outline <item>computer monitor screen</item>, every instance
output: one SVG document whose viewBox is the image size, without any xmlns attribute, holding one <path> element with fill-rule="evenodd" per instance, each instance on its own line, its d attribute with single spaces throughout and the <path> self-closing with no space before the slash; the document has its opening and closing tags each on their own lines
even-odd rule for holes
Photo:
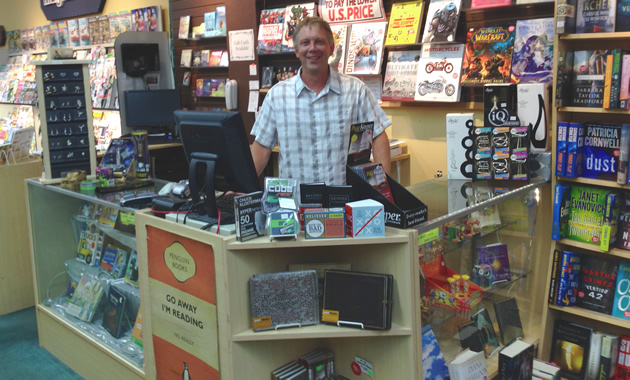
<svg viewBox="0 0 630 380">
<path fill-rule="evenodd" d="M 250 150 L 249 144 L 240 112 L 210 112 L 188 111 L 175 111 L 174 115 L 177 122 L 178 133 L 181 139 L 184 151 L 190 164 L 193 153 L 207 153 L 217 155 L 217 160 L 214 175 L 214 189 L 205 189 L 206 199 L 210 199 L 210 203 L 215 203 L 214 191 L 229 191 L 249 193 L 261 190 Z M 207 203 L 209 216 L 216 213 L 215 206 Z M 191 184 L 191 193 L 194 188 Z M 192 194 L 194 200 L 196 195 Z"/>
<path fill-rule="evenodd" d="M 121 50 L 123 70 L 124 73 L 131 77 L 143 77 L 147 72 L 160 70 L 159 45 L 155 43 L 123 43 L 121 46 Z"/>
<path fill-rule="evenodd" d="M 125 91 L 125 104 L 126 108 L 125 117 L 127 127 L 134 129 L 145 129 L 149 134 L 154 133 L 174 132 L 176 123 L 174 116 L 174 111 L 181 109 L 180 91 L 176 89 L 160 89 L 158 90 L 143 90 Z"/>
</svg>

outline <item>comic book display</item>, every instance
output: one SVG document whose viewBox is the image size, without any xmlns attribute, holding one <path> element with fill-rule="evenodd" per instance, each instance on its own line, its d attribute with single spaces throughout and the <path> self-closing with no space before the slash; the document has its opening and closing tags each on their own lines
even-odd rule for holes
<svg viewBox="0 0 630 380">
<path fill-rule="evenodd" d="M 421 42 L 424 43 L 431 43 L 454 42 L 455 35 L 459 19 L 461 4 L 461 0 L 432 0 L 429 5 L 427 11 L 427 17 Z"/>
<path fill-rule="evenodd" d="M 352 26 L 349 41 L 345 73 L 349 74 L 372 75 L 379 74 L 380 70 L 383 53 L 383 47 L 387 22 L 373 22 L 369 23 L 356 24 Z"/>
<path fill-rule="evenodd" d="M 464 52 L 464 44 L 445 45 L 435 44 L 423 44 L 422 55 L 420 59 L 419 66 L 417 73 L 416 90 L 414 99 L 417 101 L 439 101 L 454 102 L 459 101 L 460 91 L 459 83 L 461 71 L 461 64 Z"/>
<path fill-rule="evenodd" d="M 282 50 L 282 38 L 285 12 L 285 8 L 277 8 L 273 9 L 265 9 L 261 11 L 259 31 L 258 35 L 257 54 L 265 54 L 280 53 Z"/>
<path fill-rule="evenodd" d="M 383 86 L 382 100 L 414 101 L 415 87 L 419 62 L 421 54 L 421 50 L 414 50 L 410 51 L 389 51 Z"/>
<path fill-rule="evenodd" d="M 515 37 L 511 71 L 511 83 L 551 83 L 553 79 L 553 51 L 554 29 L 554 18 L 542 18 L 540 19 L 518 20 L 516 24 L 516 32 Z"/>
<path fill-rule="evenodd" d="M 515 25 L 505 25 L 503 26 L 479 27 L 473 27 L 468 30 L 462 70 L 461 84 L 465 86 L 480 86 L 491 83 L 509 83 L 515 34 Z"/>
<path fill-rule="evenodd" d="M 347 54 L 347 38 L 350 29 L 350 25 L 342 24 L 334 24 L 330 26 L 333 33 L 335 49 L 333 53 L 329 58 L 329 65 L 334 68 L 336 68 L 338 72 L 344 72 L 345 66 L 345 58 Z"/>
<path fill-rule="evenodd" d="M 300 21 L 307 17 L 316 15 L 315 12 L 315 3 L 306 3 L 302 4 L 288 5 L 285 10 L 284 19 L 284 24 L 282 42 L 282 52 L 291 52 L 295 51 L 293 43 L 293 35 L 295 31 L 295 28 Z"/>
</svg>

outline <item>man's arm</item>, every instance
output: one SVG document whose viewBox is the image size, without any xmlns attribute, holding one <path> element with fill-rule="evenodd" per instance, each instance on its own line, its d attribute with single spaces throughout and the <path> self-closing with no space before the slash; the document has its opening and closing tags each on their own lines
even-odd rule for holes
<svg viewBox="0 0 630 380">
<path fill-rule="evenodd" d="M 268 148 L 255 141 L 250 145 L 250 148 L 252 156 L 258 177 L 262 174 L 264 169 L 267 164 L 271 154 L 271 149 Z"/>
<path fill-rule="evenodd" d="M 381 163 L 386 174 L 390 174 L 391 161 L 390 156 L 390 151 L 389 140 L 386 133 L 384 131 L 376 137 L 373 141 L 373 148 L 372 146 L 374 162 Z"/>
</svg>

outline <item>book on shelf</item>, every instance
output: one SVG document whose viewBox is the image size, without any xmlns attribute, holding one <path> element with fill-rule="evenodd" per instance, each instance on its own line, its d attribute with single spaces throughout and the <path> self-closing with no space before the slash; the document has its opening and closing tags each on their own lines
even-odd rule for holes
<svg viewBox="0 0 630 380">
<path fill-rule="evenodd" d="M 554 20 L 552 16 L 551 18 L 545 18 L 522 20 L 517 20 L 516 25 L 515 36 L 510 79 L 511 83 L 551 83 L 553 79 L 553 53 L 554 31 Z"/>
<path fill-rule="evenodd" d="M 481 336 L 481 332 L 477 326 L 476 322 L 472 321 L 468 321 L 458 326 L 458 332 L 461 348 L 465 349 L 469 349 L 476 352 L 483 352 L 483 345 Z"/>
<path fill-rule="evenodd" d="M 605 211 L 604 211 L 600 246 L 600 250 L 604 252 L 608 252 L 611 242 L 613 245 L 616 241 L 619 212 L 621 200 L 620 199 L 621 195 L 613 194 L 606 194 L 606 200 Z"/>
<path fill-rule="evenodd" d="M 291 52 L 295 51 L 293 44 L 293 34 L 297 25 L 302 20 L 307 17 L 316 15 L 315 4 L 314 2 L 308 3 L 287 5 L 285 9 L 284 20 L 282 44 L 282 52 Z"/>
<path fill-rule="evenodd" d="M 559 50 L 557 60 L 556 94 L 555 101 L 556 107 L 564 107 L 570 105 L 572 101 L 572 89 L 573 71 L 574 53 L 573 51 Z"/>
<path fill-rule="evenodd" d="M 347 54 L 348 40 L 349 31 L 351 26 L 348 24 L 331 24 L 331 30 L 333 34 L 334 40 L 334 44 L 335 48 L 333 53 L 328 59 L 329 64 L 333 68 L 338 72 L 343 73 L 345 70 L 345 59 Z"/>
<path fill-rule="evenodd" d="M 421 32 L 420 28 L 425 4 L 423 0 L 417 0 L 415 1 L 401 2 L 393 4 L 391 9 L 388 27 L 385 40 L 385 46 L 405 45 L 417 43 Z"/>
<path fill-rule="evenodd" d="M 285 8 L 276 8 L 272 9 L 264 9 L 261 11 L 260 22 L 258 33 L 257 48 L 257 54 L 270 54 L 282 52 L 282 43 L 284 23 Z"/>
<path fill-rule="evenodd" d="M 566 152 L 567 150 L 566 159 L 566 167 L 565 176 L 569 178 L 576 178 L 582 175 L 583 170 L 582 166 L 583 160 L 583 155 L 585 136 L 585 128 L 584 124 L 575 122 L 569 122 L 567 133 Z"/>
<path fill-rule="evenodd" d="M 383 100 L 404 101 L 413 101 L 416 90 L 416 82 L 419 65 L 421 50 L 400 50 L 398 51 L 389 51 L 385 71 L 382 98 Z"/>
<path fill-rule="evenodd" d="M 215 32 L 216 22 L 216 12 L 214 11 L 210 11 L 212 12 L 208 12 L 204 13 L 204 30 L 203 37 L 208 37 L 213 36 L 214 32 Z"/>
<path fill-rule="evenodd" d="M 604 77 L 603 103 L 602 107 L 605 109 L 611 109 L 611 95 L 612 79 L 612 75 L 614 56 L 614 52 L 606 56 L 605 72 Z"/>
<path fill-rule="evenodd" d="M 208 49 L 205 49 L 201 50 L 201 62 L 200 66 L 203 67 L 207 67 L 209 66 L 210 54 L 210 50 Z"/>
<path fill-rule="evenodd" d="M 605 334 L 600 331 L 594 331 L 591 333 L 589 353 L 588 359 L 586 365 L 586 375 L 585 380 L 599 380 L 599 376 L 600 362 L 602 346 L 602 339 Z"/>
<path fill-rule="evenodd" d="M 143 331 L 142 308 L 142 304 L 140 304 L 132 330 L 132 334 L 130 338 L 130 341 L 140 348 L 143 349 Z"/>
<path fill-rule="evenodd" d="M 597 380 L 604 380 L 613 379 L 615 375 L 615 370 L 617 362 L 619 347 L 619 343 L 620 337 L 617 335 L 605 334 L 602 339 L 598 375 Z"/>
<path fill-rule="evenodd" d="M 619 99 L 619 109 L 630 109 L 630 54 L 624 54 L 622 58 L 622 64 L 620 80 L 621 84 L 620 86 Z"/>
<path fill-rule="evenodd" d="M 485 358 L 483 352 L 476 352 L 466 348 L 450 360 L 447 363 L 449 373 L 452 380 L 459 380 L 482 379 L 489 377 Z"/>
<path fill-rule="evenodd" d="M 88 25 L 90 39 L 89 42 L 90 45 L 102 44 L 101 37 L 101 36 L 99 32 L 100 29 L 98 19 L 97 17 L 89 17 L 88 20 Z M 61 44 L 61 29 L 59 30 L 60 34 L 60 47 L 62 47 Z"/>
<path fill-rule="evenodd" d="M 387 22 L 370 22 L 368 23 L 354 24 L 351 29 L 348 44 L 348 50 L 345 62 L 346 66 L 345 71 L 346 74 L 362 75 L 375 75 L 380 74 L 381 63 L 383 58 L 385 33 L 386 31 Z"/>
<path fill-rule="evenodd" d="M 103 289 L 101 281 L 88 275 L 83 275 L 76 288 L 66 309 L 66 313 L 87 322 L 91 322 L 97 308 L 101 300 L 103 293 Z"/>
<path fill-rule="evenodd" d="M 226 15 L 226 8 L 223 4 L 222 6 L 217 6 L 215 10 L 216 14 L 215 23 L 216 21 L 215 28 L 215 34 L 219 36 L 226 36 L 227 34 Z"/>
<path fill-rule="evenodd" d="M 613 32 L 615 31 L 616 9 L 616 0 L 604 1 L 598 1 L 594 2 L 586 0 L 577 0 L 576 13 L 576 28 L 575 33 L 594 33 Z"/>
<path fill-rule="evenodd" d="M 577 295 L 576 306 L 608 315 L 612 314 L 613 303 L 615 294 L 618 265 L 617 260 L 605 259 L 590 255 L 583 255 L 581 258 L 581 264 Z"/>
<path fill-rule="evenodd" d="M 616 5 L 617 7 L 616 12 L 615 31 L 618 32 L 630 31 L 630 0 L 616 0 Z"/>
<path fill-rule="evenodd" d="M 606 206 L 606 196 L 609 194 L 617 194 L 617 192 L 608 189 L 579 186 L 571 186 L 571 206 L 568 225 L 568 238 L 585 243 L 600 245 L 603 220 Z"/>
<path fill-rule="evenodd" d="M 533 370 L 534 350 L 534 346 L 531 344 L 518 339 L 505 346 L 499 353 L 498 365 L 499 379 L 504 380 L 531 379 Z"/>
<path fill-rule="evenodd" d="M 81 46 L 85 46 L 90 45 L 90 34 L 89 21 L 87 17 L 83 17 L 78 19 L 79 30 L 80 40 L 80 44 Z M 51 26 L 51 32 L 52 30 L 52 24 Z"/>
<path fill-rule="evenodd" d="M 124 293 L 119 290 L 114 286 L 110 285 L 104 312 L 102 325 L 106 331 L 107 331 L 115 338 L 119 338 L 124 331 L 123 326 L 123 320 L 125 309 L 126 300 L 127 298 Z"/>
<path fill-rule="evenodd" d="M 570 380 L 580 380 L 585 379 L 589 352 L 592 328 L 558 319 L 554 324 L 551 350 L 550 361 L 560 367 L 560 376 Z"/>
<path fill-rule="evenodd" d="M 460 82 L 462 63 L 465 48 L 464 44 L 448 44 L 450 45 L 426 43 L 422 45 L 420 62 L 418 64 L 417 75 L 414 86 L 417 90 L 414 96 L 414 100 L 419 101 L 457 102 L 460 98 Z"/>
<path fill-rule="evenodd" d="M 477 247 L 478 265 L 488 265 L 491 269 L 491 283 L 493 284 L 510 281 L 511 280 L 511 276 L 507 244 L 498 243 Z"/>
<path fill-rule="evenodd" d="M 630 262 L 624 261 L 619 261 L 618 266 L 617 277 L 614 292 L 614 298 L 612 304 L 612 310 L 611 315 L 615 317 L 630 320 Z"/>
<path fill-rule="evenodd" d="M 556 152 L 556 165 L 555 174 L 562 177 L 566 175 L 567 159 L 567 135 L 569 126 L 569 122 L 562 121 L 558 121 L 557 125 Z"/>
<path fill-rule="evenodd" d="M 449 376 L 448 368 L 444 356 L 433 331 L 430 325 L 425 325 L 422 329 L 422 357 L 423 379 L 447 379 Z"/>
<path fill-rule="evenodd" d="M 621 125 L 617 124 L 608 124 L 592 122 L 585 123 L 585 134 L 582 163 L 582 176 L 588 178 L 600 179 L 613 181 L 617 181 L 617 175 L 620 145 L 621 141 Z"/>
<path fill-rule="evenodd" d="M 625 335 L 621 335 L 619 338 L 618 352 L 617 359 L 615 367 L 615 373 L 614 380 L 625 380 L 630 378 L 630 336 Z"/>
<path fill-rule="evenodd" d="M 34 29 L 36 45 L 36 50 L 43 50 L 43 44 L 42 27 L 40 26 L 38 26 L 34 28 Z"/>
<path fill-rule="evenodd" d="M 579 50 L 574 52 L 574 56 L 572 86 L 572 105 L 582 107 L 603 107 L 603 98 L 606 62 L 606 56 L 612 53 L 608 50 Z"/>
<path fill-rule="evenodd" d="M 556 299 L 558 291 L 559 283 L 560 271 L 562 260 L 562 253 L 559 249 L 555 249 L 553 254 L 551 275 L 549 292 L 548 297 L 548 303 L 554 305 L 556 304 Z"/>
<path fill-rule="evenodd" d="M 192 65 L 192 49 L 182 49 L 180 63 L 180 67 L 191 67 Z"/>
<path fill-rule="evenodd" d="M 470 9 L 478 9 L 496 7 L 504 7 L 509 6 L 512 4 L 512 0 L 471 0 L 470 7 Z"/>
<path fill-rule="evenodd" d="M 497 25 L 499 26 L 479 27 L 468 28 L 462 69 L 461 84 L 465 86 L 480 86 L 491 83 L 509 83 L 514 42 L 515 29 L 514 25 Z"/>
<path fill-rule="evenodd" d="M 109 16 L 107 15 L 102 15 L 98 17 L 99 27 L 99 32 L 101 36 L 100 39 L 102 44 L 109 43 L 110 41 L 110 29 Z"/>
<path fill-rule="evenodd" d="M 556 0 L 556 27 L 555 29 L 557 34 L 564 34 L 575 33 L 576 23 L 576 16 L 577 8 L 576 10 L 577 0 Z"/>
<path fill-rule="evenodd" d="M 62 48 L 69 47 L 68 34 L 68 26 L 67 21 L 63 20 L 57 22 L 57 26 L 59 35 L 59 47 Z M 30 32 L 31 28 L 30 30 L 29 28 L 29 34 Z M 98 22 L 98 17 L 97 20 Z"/>
<path fill-rule="evenodd" d="M 554 190 L 554 200 L 552 218 L 552 240 L 561 240 L 567 237 L 568 224 L 568 220 L 570 212 L 570 194 L 571 194 L 570 190 L 571 186 L 564 184 L 556 184 Z"/>
<path fill-rule="evenodd" d="M 617 233 L 618 233 L 617 239 L 615 245 L 618 248 L 626 250 L 630 250 L 630 194 L 624 191 L 620 204 L 620 209 L 619 213 Z"/>
<path fill-rule="evenodd" d="M 120 29 L 120 33 L 123 33 L 128 31 L 132 31 L 132 21 L 131 12 L 129 11 L 122 11 L 118 14 Z"/>
<path fill-rule="evenodd" d="M 533 375 L 538 377 L 544 380 L 554 380 L 558 379 L 558 374 L 561 368 L 552 363 L 547 362 L 536 358 L 534 358 L 533 365 Z"/>
<path fill-rule="evenodd" d="M 132 285 L 137 288 L 138 286 L 139 271 L 138 270 L 138 262 L 137 251 L 133 248 L 130 253 L 129 258 L 126 269 L 125 268 L 124 280 Z"/>
<path fill-rule="evenodd" d="M 424 43 L 436 43 L 455 42 L 455 35 L 461 11 L 461 0 L 431 0 L 427 9 L 427 15 L 421 42 Z"/>
<path fill-rule="evenodd" d="M 487 309 L 483 308 L 470 317 L 480 333 L 481 344 L 486 357 L 492 357 L 500 348 L 499 340 L 495 331 L 491 317 Z"/>
<path fill-rule="evenodd" d="M 178 38 L 181 39 L 188 39 L 190 30 L 190 15 L 185 15 L 187 16 L 181 16 L 180 19 L 178 34 Z"/>
<path fill-rule="evenodd" d="M 79 26 L 78 21 L 77 19 L 67 20 L 68 29 L 69 41 L 71 47 L 76 47 L 80 46 L 80 41 Z"/>
<path fill-rule="evenodd" d="M 609 103 L 609 109 L 620 109 L 621 73 L 623 61 L 623 56 L 630 54 L 630 50 L 618 49 L 613 49 L 612 52 L 612 65 L 606 67 L 606 74 L 610 73 L 611 80 L 610 87 L 610 93 L 608 101 Z"/>
<path fill-rule="evenodd" d="M 495 314 L 498 324 L 502 344 L 505 345 L 517 338 L 523 338 L 524 336 L 523 328 L 516 299 L 513 296 L 493 303 Z"/>
<path fill-rule="evenodd" d="M 630 157 L 630 124 L 622 124 L 621 129 L 621 133 L 619 151 L 618 161 L 617 178 L 617 183 L 621 185 L 627 184 L 628 176 L 628 169 Z"/>
<path fill-rule="evenodd" d="M 109 27 L 110 33 L 110 41 L 114 41 L 115 43 L 116 38 L 120 35 L 121 31 L 120 30 L 120 19 L 118 14 L 114 12 L 108 15 L 110 28 Z"/>
<path fill-rule="evenodd" d="M 194 50 L 192 54 L 192 67 L 201 67 L 202 61 L 202 54 L 200 50 Z"/>
</svg>

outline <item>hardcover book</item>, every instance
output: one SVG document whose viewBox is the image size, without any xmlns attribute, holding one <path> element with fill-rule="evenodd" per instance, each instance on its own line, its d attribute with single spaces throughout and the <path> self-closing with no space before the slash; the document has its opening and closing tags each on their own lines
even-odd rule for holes
<svg viewBox="0 0 630 380">
<path fill-rule="evenodd" d="M 488 265 L 492 268 L 491 283 L 494 284 L 502 282 L 506 282 L 511 280 L 511 275 L 508 254 L 507 245 L 498 243 L 495 244 L 477 247 L 478 264 L 483 266 Z"/>
<path fill-rule="evenodd" d="M 424 0 L 417 0 L 399 3 L 394 3 L 391 10 L 387 32 L 385 40 L 385 46 L 404 45 L 417 43 L 420 33 L 420 25 L 422 18 Z"/>
<path fill-rule="evenodd" d="M 618 49 L 614 49 L 612 52 L 612 67 L 610 67 L 610 72 L 611 80 L 609 106 L 610 109 L 616 109 L 620 108 L 621 73 L 623 61 L 622 62 L 623 56 L 630 54 L 630 50 Z M 607 74 L 609 68 L 607 66 Z"/>
<path fill-rule="evenodd" d="M 426 21 L 422 38 L 422 43 L 437 43 L 454 42 L 456 32 L 461 10 L 461 0 L 431 0 L 428 7 Z"/>
<path fill-rule="evenodd" d="M 343 73 L 345 70 L 345 59 L 347 54 L 348 40 L 350 25 L 342 24 L 331 24 L 331 30 L 333 34 L 334 40 L 334 46 L 335 46 L 333 54 L 329 58 L 329 65 L 338 72 Z"/>
<path fill-rule="evenodd" d="M 622 57 L 621 80 L 619 99 L 620 101 L 619 108 L 622 109 L 630 109 L 630 54 L 626 54 Z"/>
<path fill-rule="evenodd" d="M 119 338 L 123 332 L 123 321 L 126 299 L 125 295 L 113 286 L 110 285 L 106 305 L 104 311 L 102 326 L 115 338 Z"/>
<path fill-rule="evenodd" d="M 574 306 L 576 302 L 579 283 L 579 275 L 581 267 L 581 258 L 579 254 L 563 250 L 561 259 L 558 280 L 556 299 L 556 305 L 563 306 Z"/>
<path fill-rule="evenodd" d="M 135 249 L 131 251 L 130 255 L 125 272 L 124 280 L 129 283 L 135 287 L 138 287 L 138 280 L 139 276 L 138 267 L 138 261 L 137 252 Z"/>
<path fill-rule="evenodd" d="M 465 349 L 469 349 L 476 352 L 480 352 L 484 351 L 482 341 L 481 332 L 474 321 L 469 321 L 465 323 L 458 326 L 458 331 L 460 342 L 461 348 Z"/>
<path fill-rule="evenodd" d="M 555 101 L 556 107 L 562 107 L 570 105 L 572 101 L 572 88 L 573 72 L 574 52 L 571 51 L 562 50 L 558 52 L 556 86 L 556 96 Z"/>
<path fill-rule="evenodd" d="M 630 31 L 630 0 L 616 0 L 617 4 L 616 15 L 615 28 L 615 32 Z"/>
<path fill-rule="evenodd" d="M 555 321 L 552 342 L 550 361 L 560 367 L 560 376 L 572 380 L 581 380 L 585 378 L 587 365 L 587 359 L 589 356 L 589 351 L 591 334 L 593 329 L 559 319 Z"/>
<path fill-rule="evenodd" d="M 102 297 L 103 293 L 103 288 L 100 280 L 93 278 L 88 275 L 83 275 L 76 288 L 68 305 L 67 304 L 66 312 L 70 315 L 87 322 L 91 322 Z"/>
<path fill-rule="evenodd" d="M 466 43 L 462 69 L 461 84 L 465 86 L 480 86 L 490 83 L 509 83 L 514 42 L 515 29 L 514 25 L 507 25 L 503 26 L 479 27 L 470 28 L 467 33 Z"/>
<path fill-rule="evenodd" d="M 282 43 L 284 22 L 285 8 L 276 8 L 272 9 L 265 9 L 261 11 L 260 22 L 258 33 L 257 54 L 265 54 L 280 53 L 282 50 Z"/>
<path fill-rule="evenodd" d="M 617 335 L 613 335 L 605 334 L 602 339 L 601 353 L 600 358 L 597 379 L 613 379 L 617 362 L 617 357 L 619 349 L 619 343 L 620 337 Z"/>
<path fill-rule="evenodd" d="M 620 261 L 618 265 L 617 279 L 615 286 L 615 292 L 612 307 L 612 316 L 625 319 L 630 321 L 630 303 L 628 302 L 630 297 L 630 262 L 624 261 Z"/>
<path fill-rule="evenodd" d="M 531 344 L 518 339 L 504 347 L 499 353 L 498 369 L 499 373 L 499 378 L 503 380 L 523 380 L 532 378 L 534 354 L 534 346 Z"/>
<path fill-rule="evenodd" d="M 620 141 L 619 158 L 619 163 L 617 173 L 617 183 L 621 185 L 626 185 L 628 178 L 628 170 L 630 158 L 630 124 L 622 124 Z"/>
<path fill-rule="evenodd" d="M 447 362 L 448 369 L 451 380 L 488 379 L 488 372 L 485 358 L 483 352 L 477 352 L 467 349 L 458 354 Z"/>
<path fill-rule="evenodd" d="M 630 336 L 625 335 L 621 335 L 619 341 L 617 361 L 615 368 L 614 380 L 626 380 L 630 378 Z"/>
<path fill-rule="evenodd" d="M 575 33 L 576 19 L 576 6 L 577 0 L 557 0 L 556 5 L 556 33 L 559 34 L 571 33 Z"/>
<path fill-rule="evenodd" d="M 502 344 L 506 345 L 516 338 L 523 338 L 524 336 L 523 328 L 516 299 L 511 297 L 493 303 L 496 318 L 498 323 Z"/>
<path fill-rule="evenodd" d="M 190 15 L 185 15 L 187 16 L 181 16 L 180 19 L 179 29 L 178 34 L 178 38 L 181 39 L 188 39 L 190 28 Z"/>
<path fill-rule="evenodd" d="M 510 79 L 512 83 L 551 83 L 553 79 L 553 59 L 554 21 L 553 17 L 547 18 L 520 20 L 516 21 L 516 27 Z"/>
<path fill-rule="evenodd" d="M 584 255 L 581 259 L 581 264 L 578 289 L 578 296 L 576 302 L 576 306 L 608 315 L 612 314 L 613 303 L 615 295 L 615 291 L 618 267 L 617 261 L 611 260 L 589 255 Z"/>
<path fill-rule="evenodd" d="M 284 21 L 282 44 L 282 52 L 292 52 L 295 50 L 293 44 L 293 35 L 296 27 L 304 18 L 315 15 L 315 3 L 305 3 L 303 4 L 299 4 L 289 5 L 285 8 Z"/>
<path fill-rule="evenodd" d="M 556 152 L 556 170 L 555 168 L 556 176 L 562 177 L 566 175 L 567 159 L 567 138 L 569 123 L 570 122 L 558 121 L 557 127 Z"/>
<path fill-rule="evenodd" d="M 570 212 L 570 207 L 571 201 L 570 197 L 571 193 L 571 186 L 564 184 L 555 184 L 554 201 L 552 219 L 552 240 L 561 240 L 567 237 L 568 224 L 568 220 Z"/>
<path fill-rule="evenodd" d="M 447 45 L 433 44 L 425 43 L 422 47 L 421 57 L 418 65 L 417 76 L 415 83 L 416 91 L 414 99 L 417 101 L 430 101 L 453 102 L 459 101 L 460 95 L 460 82 L 462 62 L 464 51 L 464 44 L 451 44 Z"/>
<path fill-rule="evenodd" d="M 483 308 L 474 314 L 471 318 L 476 327 L 480 333 L 481 344 L 486 357 L 491 357 L 498 351 L 500 347 L 498 338 L 489 313 L 487 309 Z"/>
<path fill-rule="evenodd" d="M 548 298 L 548 303 L 554 305 L 556 304 L 556 299 L 558 290 L 560 273 L 561 263 L 563 253 L 559 250 L 555 249 L 553 254 L 552 269 L 551 273 L 550 286 Z"/>
<path fill-rule="evenodd" d="M 430 325 L 425 325 L 422 329 L 422 357 L 423 379 L 441 379 L 445 380 L 449 378 L 449 374 L 445 359 L 436 338 Z"/>
<path fill-rule="evenodd" d="M 577 15 L 576 22 L 576 33 L 591 33 L 614 32 L 615 30 L 616 8 L 616 0 L 604 1 L 599 1 L 577 0 L 577 7 L 576 11 Z"/>
<path fill-rule="evenodd" d="M 398 51 L 389 51 L 387 61 L 384 77 L 382 99 L 384 100 L 413 101 L 416 90 L 416 82 L 419 65 L 421 50 L 400 50 Z"/>
<path fill-rule="evenodd" d="M 618 194 L 615 192 L 604 189 L 580 186 L 571 186 L 571 207 L 569 217 L 568 238 L 581 242 L 599 245 L 600 244 L 603 221 L 606 205 L 606 198 L 607 194 Z"/>
<path fill-rule="evenodd" d="M 572 87 L 573 91 L 572 106 L 589 107 L 603 107 L 603 101 L 604 84 L 606 64 L 606 57 L 611 52 L 607 50 L 580 50 L 574 52 L 574 57 Z"/>
<path fill-rule="evenodd" d="M 384 47 L 383 47 L 387 22 L 371 22 L 367 23 L 355 24 L 351 27 L 348 45 L 348 53 L 346 59 L 346 64 L 345 73 L 359 75 L 375 75 L 380 74 L 381 63 L 383 57 Z"/>
<path fill-rule="evenodd" d="M 599 380 L 599 370 L 601 353 L 602 345 L 602 339 L 605 333 L 598 331 L 593 331 L 591 335 L 589 354 L 587 365 L 586 374 L 586 380 Z"/>
<path fill-rule="evenodd" d="M 630 194 L 624 192 L 622 199 L 620 203 L 620 207 L 618 223 L 618 234 L 617 239 L 615 244 L 617 248 L 620 248 L 626 250 L 630 250 Z"/>
<path fill-rule="evenodd" d="M 592 122 L 585 124 L 585 134 L 582 163 L 582 177 L 616 181 L 619 164 L 619 150 L 621 139 L 621 125 L 617 124 L 608 124 Z"/>
<path fill-rule="evenodd" d="M 583 160 L 585 126 L 581 123 L 574 122 L 570 122 L 568 127 L 566 149 L 567 152 L 566 157 L 567 159 L 565 176 L 569 178 L 576 178 L 582 175 L 583 170 L 582 166 Z"/>
</svg>

